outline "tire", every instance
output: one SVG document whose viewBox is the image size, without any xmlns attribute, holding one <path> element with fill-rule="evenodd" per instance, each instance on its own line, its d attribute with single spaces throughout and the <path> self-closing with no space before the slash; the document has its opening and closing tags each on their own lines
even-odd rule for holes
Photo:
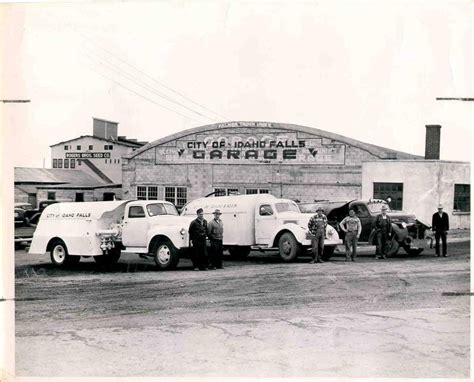
<svg viewBox="0 0 474 382">
<path fill-rule="evenodd" d="M 412 256 L 416 256 L 420 254 L 425 249 L 421 248 L 411 248 L 411 246 L 405 245 L 404 244 L 403 248 L 408 255 Z"/>
<path fill-rule="evenodd" d="M 250 247 L 240 246 L 234 246 L 228 248 L 229 253 L 232 259 L 237 260 L 244 260 L 250 253 L 251 249 Z"/>
<path fill-rule="evenodd" d="M 290 262 L 295 260 L 299 255 L 301 251 L 301 246 L 297 241 L 292 233 L 286 232 L 281 235 L 278 244 L 279 252 L 280 256 L 284 262 Z"/>
<path fill-rule="evenodd" d="M 73 256 L 69 255 L 66 245 L 63 241 L 58 239 L 52 242 L 50 246 L 50 254 L 51 260 L 53 264 L 59 267 L 65 267 L 79 263 L 80 259 L 80 256 Z"/>
<path fill-rule="evenodd" d="M 398 253 L 400 245 L 401 244 L 397 241 L 395 237 L 393 237 L 390 242 L 389 247 L 387 252 L 387 256 L 394 256 Z"/>
<path fill-rule="evenodd" d="M 331 260 L 330 259 L 334 253 L 335 249 L 335 246 L 324 246 L 324 250 L 322 255 L 322 259 L 325 261 Z"/>
<path fill-rule="evenodd" d="M 100 265 L 109 266 L 117 263 L 121 255 L 121 253 L 120 249 L 116 248 L 111 249 L 107 254 L 105 254 L 98 256 L 93 256 L 95 262 Z"/>
<path fill-rule="evenodd" d="M 177 267 L 179 260 L 179 255 L 178 251 L 172 243 L 168 240 L 162 240 L 157 242 L 154 246 L 153 250 L 153 254 L 154 260 L 157 266 L 161 270 L 165 270 L 174 269 Z"/>
</svg>

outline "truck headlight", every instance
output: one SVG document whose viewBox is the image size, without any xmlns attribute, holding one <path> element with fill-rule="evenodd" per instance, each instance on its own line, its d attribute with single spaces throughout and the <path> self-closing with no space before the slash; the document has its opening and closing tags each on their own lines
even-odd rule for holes
<svg viewBox="0 0 474 382">
<path fill-rule="evenodd" d="M 187 231 L 183 228 L 182 227 L 180 231 L 179 231 L 182 236 L 184 236 L 186 232 Z"/>
<path fill-rule="evenodd" d="M 407 228 L 407 224 L 404 222 L 402 222 L 401 225 L 405 230 Z"/>
</svg>

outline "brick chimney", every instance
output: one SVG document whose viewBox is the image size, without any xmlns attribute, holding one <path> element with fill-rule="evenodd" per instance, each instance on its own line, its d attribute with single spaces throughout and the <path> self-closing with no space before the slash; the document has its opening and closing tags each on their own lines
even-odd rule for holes
<svg viewBox="0 0 474 382">
<path fill-rule="evenodd" d="M 440 160 L 440 141 L 441 125 L 426 125 L 426 132 L 425 155 L 425 159 L 431 159 Z"/>
</svg>

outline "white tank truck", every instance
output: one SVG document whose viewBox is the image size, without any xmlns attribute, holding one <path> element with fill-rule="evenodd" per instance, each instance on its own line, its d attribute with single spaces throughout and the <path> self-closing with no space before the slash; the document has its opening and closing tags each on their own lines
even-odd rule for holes
<svg viewBox="0 0 474 382">
<path fill-rule="evenodd" d="M 78 263 L 81 257 L 93 257 L 98 264 L 112 264 L 117 262 L 122 252 L 129 252 L 153 257 L 159 269 L 171 269 L 176 267 L 180 257 L 189 247 L 188 228 L 192 218 L 180 216 L 173 204 L 165 201 L 151 200 L 141 200 L 137 201 L 79 202 L 71 203 L 59 203 L 48 206 L 43 213 L 35 231 L 29 252 L 35 254 L 50 254 L 51 260 L 56 266 L 65 266 Z"/>
<path fill-rule="evenodd" d="M 252 248 L 263 251 L 270 250 L 277 251 L 284 262 L 294 261 L 298 256 L 305 254 L 307 250 L 311 248 L 311 237 L 308 230 L 308 221 L 313 214 L 301 213 L 297 204 L 291 200 L 278 198 L 269 194 L 259 194 L 257 195 L 238 195 L 200 198 L 193 201 L 184 206 L 181 212 L 181 216 L 195 216 L 197 208 L 203 208 L 206 220 L 210 221 L 213 217 L 212 212 L 216 209 L 220 209 L 222 213 L 221 218 L 224 225 L 223 245 L 234 258 L 245 258 L 250 252 Z M 342 243 L 337 232 L 332 226 L 328 225 L 326 230 L 325 251 L 329 258 L 332 254 L 336 246 Z"/>
</svg>

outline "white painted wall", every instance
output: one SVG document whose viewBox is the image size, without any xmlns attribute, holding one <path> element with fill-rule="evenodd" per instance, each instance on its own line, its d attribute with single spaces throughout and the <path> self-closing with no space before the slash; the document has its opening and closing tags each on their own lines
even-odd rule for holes
<svg viewBox="0 0 474 382">
<path fill-rule="evenodd" d="M 53 165 L 53 159 L 66 159 L 66 153 L 77 153 L 81 152 L 94 153 L 110 153 L 110 158 L 105 159 L 101 158 L 93 159 L 88 159 L 115 183 L 122 184 L 122 157 L 132 151 L 132 147 L 125 146 L 120 144 L 109 142 L 91 137 L 82 137 L 63 144 L 51 147 L 51 168 Z M 92 176 L 97 177 L 95 173 L 86 165 L 82 164 L 78 166 L 76 158 L 76 169 L 79 169 Z M 113 150 L 105 150 L 103 145 L 113 145 Z M 64 149 L 65 144 L 72 147 L 68 150 Z M 89 150 L 89 145 L 93 145 L 93 150 Z M 77 150 L 77 145 L 81 145 L 81 149 Z"/>
<path fill-rule="evenodd" d="M 373 182 L 388 182 L 403 183 L 403 211 L 414 213 L 417 217 L 431 225 L 432 214 L 437 211 L 437 207 L 439 203 L 443 204 L 445 212 L 449 214 L 451 228 L 470 228 L 470 213 L 460 212 L 453 212 L 454 196 L 454 184 L 470 184 L 470 162 L 454 162 L 431 160 L 393 161 L 385 161 L 366 162 L 362 163 L 362 199 L 373 198 Z"/>
</svg>

